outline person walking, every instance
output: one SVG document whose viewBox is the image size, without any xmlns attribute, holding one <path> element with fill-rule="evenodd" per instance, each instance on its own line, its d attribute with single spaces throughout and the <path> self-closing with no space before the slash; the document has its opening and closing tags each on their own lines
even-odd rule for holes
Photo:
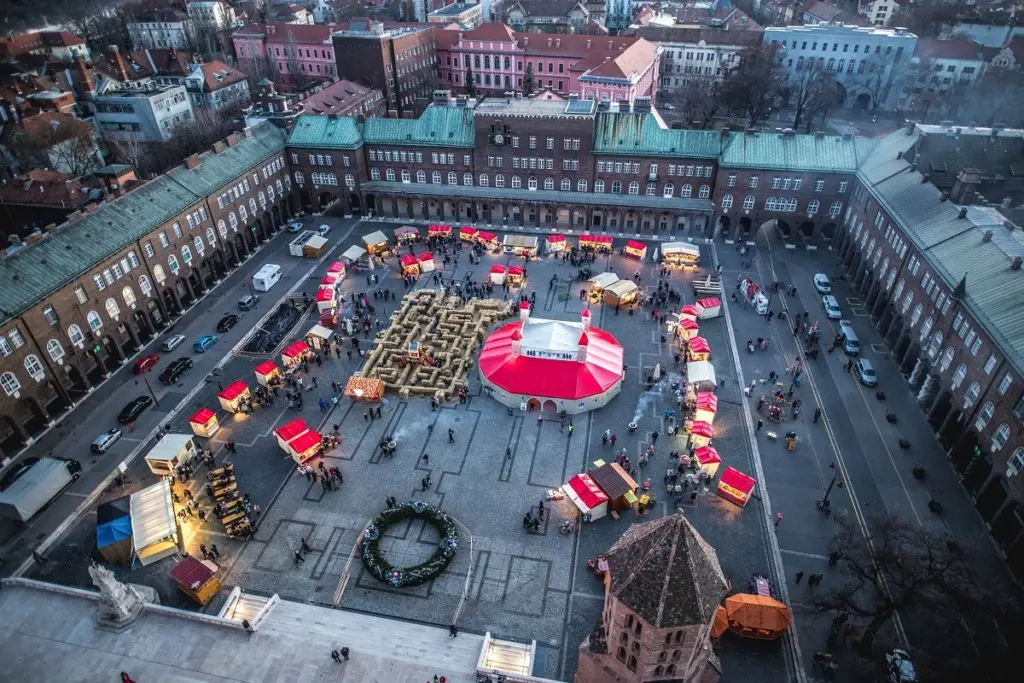
<svg viewBox="0 0 1024 683">
<path fill-rule="evenodd" d="M 340 651 L 340 653 L 342 657 L 345 662 L 349 661 L 349 655 L 350 651 L 348 647 L 342 647 Z"/>
<path fill-rule="evenodd" d="M 777 512 L 775 517 L 775 521 L 774 524 L 777 528 L 783 519 L 783 515 L 781 512 Z"/>
<path fill-rule="evenodd" d="M 429 455 L 428 453 L 424 453 L 422 457 L 422 460 L 425 465 L 429 465 Z"/>
<path fill-rule="evenodd" d="M 341 656 L 339 651 L 335 649 L 336 650 L 332 650 L 331 654 L 331 658 L 337 663 L 341 663 L 342 661 Z"/>
<path fill-rule="evenodd" d="M 820 407 L 816 407 L 814 412 L 813 423 L 818 423 L 819 419 L 821 415 L 821 411 Z"/>
<path fill-rule="evenodd" d="M 312 548 L 308 544 L 305 538 L 300 539 L 301 548 L 303 553 L 307 553 L 311 552 Z"/>
<path fill-rule="evenodd" d="M 216 544 L 211 544 L 210 549 L 210 553 L 212 557 L 216 560 L 220 559 L 221 555 L 218 548 L 217 548 Z"/>
<path fill-rule="evenodd" d="M 840 555 L 838 551 L 831 551 L 828 555 L 828 567 L 835 567 L 837 564 Z"/>
<path fill-rule="evenodd" d="M 449 631 L 452 638 L 457 637 L 458 633 L 458 629 L 457 625 L 453 623 L 450 627 Z"/>
<path fill-rule="evenodd" d="M 759 419 L 758 418 L 756 426 L 755 433 L 760 431 L 760 430 L 763 426 L 763 420 Z"/>
<path fill-rule="evenodd" d="M 454 430 L 450 427 L 448 430 L 448 440 L 450 444 L 454 444 L 455 442 L 454 434 Z"/>
<path fill-rule="evenodd" d="M 800 584 L 801 581 L 804 575 L 804 571 L 798 571 L 795 576 L 795 584 Z M 810 584 L 810 580 L 809 578 L 809 582 Z"/>
<path fill-rule="evenodd" d="M 614 432 L 610 437 L 610 442 L 612 447 L 614 448 L 617 440 L 617 436 Z"/>
<path fill-rule="evenodd" d="M 200 549 L 200 551 L 204 559 L 210 559 L 210 553 L 206 545 L 205 544 L 201 544 Z"/>
<path fill-rule="evenodd" d="M 294 558 L 295 562 L 294 562 L 296 566 L 304 562 L 304 558 L 302 555 L 300 550 L 294 550 Z"/>
</svg>

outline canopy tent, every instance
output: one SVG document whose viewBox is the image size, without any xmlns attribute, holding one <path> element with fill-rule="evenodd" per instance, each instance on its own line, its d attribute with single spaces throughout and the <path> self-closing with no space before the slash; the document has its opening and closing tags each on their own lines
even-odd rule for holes
<svg viewBox="0 0 1024 683">
<path fill-rule="evenodd" d="M 710 439 L 714 437 L 714 428 L 709 422 L 703 421 L 694 421 L 691 425 L 691 433 L 692 435 L 706 439 Z"/>
<path fill-rule="evenodd" d="M 198 450 L 193 435 L 170 433 L 166 433 L 145 456 L 145 460 L 151 472 L 159 476 L 174 476 L 176 467 L 189 461 Z"/>
<path fill-rule="evenodd" d="M 394 235 L 397 241 L 402 242 L 418 241 L 420 236 L 418 230 L 412 226 L 405 225 L 395 229 L 394 231 Z"/>
<path fill-rule="evenodd" d="M 687 341 L 687 359 L 689 362 L 698 361 L 705 361 L 709 359 L 711 351 L 710 346 L 705 338 L 698 336 L 694 336 Z"/>
<path fill-rule="evenodd" d="M 609 272 L 604 272 L 590 278 L 588 282 L 595 288 L 599 290 L 605 289 L 619 280 L 619 278 L 615 273 Z"/>
<path fill-rule="evenodd" d="M 715 372 L 712 364 L 708 361 L 697 361 L 687 363 L 687 383 L 694 386 L 699 390 L 711 391 L 717 386 L 717 382 Z"/>
<path fill-rule="evenodd" d="M 335 261 L 329 267 L 328 265 L 327 273 L 331 275 L 339 276 L 344 276 L 346 269 L 344 264 L 340 261 Z"/>
<path fill-rule="evenodd" d="M 581 234 L 578 240 L 578 244 L 581 249 L 591 249 L 599 251 L 610 251 L 613 243 L 613 237 L 606 235 L 597 235 Z"/>
<path fill-rule="evenodd" d="M 288 446 L 288 442 L 305 433 L 311 429 L 302 418 L 296 418 L 276 429 L 274 432 L 278 445 L 287 452 L 290 452 Z"/>
<path fill-rule="evenodd" d="M 318 287 L 321 289 L 328 289 L 332 290 L 336 289 L 340 281 L 340 277 L 336 274 L 328 273 L 320 279 Z"/>
<path fill-rule="evenodd" d="M 688 340 L 699 334 L 699 324 L 688 318 L 682 318 L 678 325 L 681 331 L 680 335 L 684 340 Z"/>
<path fill-rule="evenodd" d="M 132 555 L 132 530 L 130 512 L 130 497 L 126 496 L 100 505 L 97 510 L 97 521 L 96 534 L 97 548 L 106 562 L 113 564 L 130 564 Z"/>
<path fill-rule="evenodd" d="M 565 235 L 556 234 L 554 235 L 550 235 L 546 237 L 546 245 L 549 252 L 555 253 L 564 251 L 567 245 Z"/>
<path fill-rule="evenodd" d="M 746 505 L 755 487 L 756 481 L 751 477 L 731 467 L 727 467 L 721 475 L 717 488 L 718 495 L 742 507 Z"/>
<path fill-rule="evenodd" d="M 525 269 L 519 266 L 512 266 L 508 268 L 506 275 L 506 279 L 511 286 L 521 285 L 525 276 Z"/>
<path fill-rule="evenodd" d="M 608 506 L 608 497 L 588 474 L 583 473 L 574 476 L 561 488 L 583 515 L 590 515 L 590 522 L 606 515 Z"/>
<path fill-rule="evenodd" d="M 605 302 L 615 304 L 628 304 L 635 300 L 641 291 L 639 286 L 631 280 L 619 280 L 606 287 L 604 291 Z"/>
<path fill-rule="evenodd" d="M 769 596 L 738 593 L 726 598 L 724 605 L 729 628 L 739 635 L 750 638 L 774 640 L 782 636 L 792 626 L 792 615 L 788 606 Z"/>
<path fill-rule="evenodd" d="M 293 343 L 283 350 L 282 355 L 282 359 L 285 366 L 290 366 L 302 360 L 305 355 L 309 353 L 309 348 L 305 341 L 300 340 Z"/>
<path fill-rule="evenodd" d="M 489 277 L 490 282 L 494 284 L 503 284 L 505 279 L 507 270 L 506 267 L 500 264 L 495 264 L 490 268 Z"/>
<path fill-rule="evenodd" d="M 634 240 L 628 240 L 623 250 L 624 255 L 639 259 L 641 260 L 646 257 L 647 249 L 647 245 L 642 242 Z"/>
<path fill-rule="evenodd" d="M 727 616 L 727 612 L 725 606 L 719 605 L 716 609 L 710 635 L 711 639 L 717 639 L 727 631 L 729 626 Z"/>
<path fill-rule="evenodd" d="M 316 324 L 307 332 L 306 341 L 312 348 L 319 349 L 325 349 L 334 333 L 331 329 L 320 324 Z"/>
<path fill-rule="evenodd" d="M 388 244 L 388 240 L 383 231 L 377 230 L 362 237 L 362 241 L 367 250 L 372 254 L 387 248 Z"/>
<path fill-rule="evenodd" d="M 218 399 L 223 409 L 229 412 L 234 413 L 238 411 L 239 404 L 250 396 L 250 391 L 247 385 L 242 380 L 237 380 L 226 386 L 222 391 L 218 393 Z"/>
<path fill-rule="evenodd" d="M 698 465 L 708 476 L 713 477 L 716 475 L 722 461 L 716 449 L 710 446 L 703 446 L 694 450 L 694 457 L 697 459 Z"/>
<path fill-rule="evenodd" d="M 484 231 L 480 231 L 477 235 L 477 241 L 481 244 L 492 246 L 497 246 L 497 236 L 493 233 Z"/>
<path fill-rule="evenodd" d="M 681 317 L 694 321 L 700 317 L 701 311 L 699 307 L 693 304 L 688 304 L 683 306 L 680 313 Z"/>
<path fill-rule="evenodd" d="M 315 298 L 319 312 L 335 308 L 337 305 L 337 291 L 333 288 L 320 288 L 317 292 Z"/>
<path fill-rule="evenodd" d="M 534 256 L 537 254 L 539 243 L 538 237 L 531 235 L 520 235 L 510 234 L 504 236 L 502 242 L 503 250 L 507 253 L 512 253 L 519 256 Z"/>
<path fill-rule="evenodd" d="M 693 420 L 699 421 L 712 422 L 717 411 L 717 397 L 713 394 L 709 392 L 702 392 L 697 395 L 696 408 Z"/>
<path fill-rule="evenodd" d="M 451 234 L 451 226 L 447 225 L 433 224 L 428 227 L 428 234 L 432 236 L 447 236 Z"/>
<path fill-rule="evenodd" d="M 662 247 L 663 262 L 667 265 L 694 266 L 699 263 L 700 251 L 696 245 L 685 242 L 667 242 Z"/>
<path fill-rule="evenodd" d="M 322 449 L 322 439 L 319 433 L 311 430 L 303 433 L 288 441 L 288 450 L 297 464 L 302 465 L 318 455 Z"/>
<path fill-rule="evenodd" d="M 254 370 L 258 383 L 266 387 L 269 382 L 280 377 L 280 372 L 275 363 L 271 360 L 267 360 L 257 365 Z"/>
<path fill-rule="evenodd" d="M 178 552 L 178 530 L 169 483 L 166 479 L 130 495 L 130 511 L 134 553 L 142 564 L 146 566 Z"/>
<path fill-rule="evenodd" d="M 697 307 L 700 309 L 699 318 L 703 320 L 714 318 L 720 316 L 722 303 L 720 298 L 716 297 L 707 297 L 696 302 Z"/>
<path fill-rule="evenodd" d="M 469 226 L 462 226 L 459 230 L 459 235 L 460 239 L 468 241 L 474 241 L 477 237 L 479 233 L 479 229 Z"/>
<path fill-rule="evenodd" d="M 351 262 L 357 262 L 364 256 L 367 254 L 367 250 L 357 245 L 351 245 L 341 256 Z"/>
<path fill-rule="evenodd" d="M 431 252 L 422 252 L 417 257 L 421 271 L 426 272 L 434 271 L 436 267 L 433 256 Z"/>
<path fill-rule="evenodd" d="M 201 408 L 192 415 L 189 420 L 190 427 L 195 435 L 202 436 L 206 438 L 212 437 L 219 428 L 219 421 L 214 411 L 207 408 Z"/>
<path fill-rule="evenodd" d="M 349 377 L 344 389 L 344 396 L 357 400 L 362 400 L 375 402 L 381 400 L 385 394 L 386 385 L 384 381 L 378 378 L 356 377 Z"/>
</svg>

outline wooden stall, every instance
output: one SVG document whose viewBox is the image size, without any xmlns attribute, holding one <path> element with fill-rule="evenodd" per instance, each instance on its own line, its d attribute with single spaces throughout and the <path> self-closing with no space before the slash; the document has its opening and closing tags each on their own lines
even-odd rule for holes
<svg viewBox="0 0 1024 683">
<path fill-rule="evenodd" d="M 623 250 L 623 255 L 632 258 L 639 260 L 643 260 L 646 256 L 647 252 L 647 245 L 642 242 L 634 240 L 628 240 Z"/>
<path fill-rule="evenodd" d="M 323 447 L 321 435 L 317 431 L 310 430 L 288 441 L 288 450 L 297 464 L 302 465 L 317 457 L 322 451 Z"/>
<path fill-rule="evenodd" d="M 360 400 L 372 402 L 378 402 L 383 398 L 386 389 L 386 385 L 384 381 L 378 378 L 370 378 L 353 376 L 349 378 L 344 389 L 343 395 L 354 400 Z"/>
<path fill-rule="evenodd" d="M 400 263 L 403 276 L 418 276 L 420 273 L 420 268 L 419 261 L 414 254 L 403 254 L 400 259 Z"/>
<path fill-rule="evenodd" d="M 259 364 L 253 369 L 258 383 L 265 387 L 281 381 L 281 374 L 280 370 L 272 360 L 268 360 Z"/>
<path fill-rule="evenodd" d="M 386 236 L 382 231 L 378 230 L 366 235 L 362 237 L 363 246 L 370 255 L 377 256 L 384 254 L 389 251 L 390 245 Z"/>
<path fill-rule="evenodd" d="M 311 353 L 308 345 L 303 341 L 297 341 L 286 347 L 282 352 L 282 362 L 285 368 L 289 368 L 302 362 L 310 357 Z"/>
<path fill-rule="evenodd" d="M 428 225 L 428 237 L 444 238 L 451 237 L 452 229 L 450 225 L 437 224 Z"/>
<path fill-rule="evenodd" d="M 200 560 L 194 557 L 187 556 L 168 573 L 179 589 L 200 605 L 205 606 L 210 602 L 221 588 L 221 584 L 215 573 L 218 566 L 209 560 Z"/>
<path fill-rule="evenodd" d="M 459 236 L 460 240 L 471 243 L 475 242 L 480 231 L 477 228 L 469 226 L 462 226 L 459 230 Z"/>
<path fill-rule="evenodd" d="M 709 445 L 714 436 L 714 429 L 711 423 L 701 420 L 696 420 L 689 424 L 690 437 L 689 444 L 691 447 L 696 448 Z"/>
<path fill-rule="evenodd" d="M 698 317 L 702 320 L 711 319 L 721 315 L 722 302 L 720 298 L 716 297 L 707 297 L 697 301 L 695 305 L 699 308 L 700 312 Z"/>
<path fill-rule="evenodd" d="M 554 235 L 550 235 L 545 238 L 546 246 L 548 252 L 557 254 L 563 252 L 567 247 L 566 237 L 563 235 L 558 234 Z"/>
<path fill-rule="evenodd" d="M 717 396 L 710 392 L 699 392 L 696 396 L 696 400 L 694 418 L 695 421 L 702 421 L 712 423 L 717 412 Z"/>
<path fill-rule="evenodd" d="M 639 486 L 617 462 L 607 463 L 600 461 L 595 461 L 595 468 L 587 473 L 591 478 L 605 494 L 608 498 L 608 504 L 613 513 L 619 510 L 630 508 L 637 501 L 636 494 Z"/>
<path fill-rule="evenodd" d="M 420 235 L 418 229 L 412 226 L 406 225 L 395 229 L 394 234 L 396 241 L 399 245 L 414 243 L 420 241 Z"/>
<path fill-rule="evenodd" d="M 516 287 L 520 287 L 523 285 L 525 277 L 525 271 L 522 267 L 516 266 L 512 266 L 508 268 L 506 276 L 506 281 L 509 286 Z"/>
<path fill-rule="evenodd" d="M 615 305 L 627 305 L 636 301 L 642 290 L 636 283 L 631 280 L 619 280 L 606 287 L 603 292 L 604 302 Z"/>
<path fill-rule="evenodd" d="M 346 268 L 345 264 L 340 261 L 336 261 L 328 266 L 327 271 L 328 275 L 333 275 L 339 278 L 343 278 L 346 273 Z"/>
<path fill-rule="evenodd" d="M 699 265 L 700 257 L 700 250 L 696 245 L 685 242 L 668 242 L 663 245 L 661 249 L 662 257 L 662 263 L 668 267 L 674 267 L 693 268 Z"/>
<path fill-rule="evenodd" d="M 539 241 L 537 236 L 527 235 L 509 234 L 504 236 L 502 242 L 502 246 L 505 253 L 509 253 L 517 256 L 534 258 L 538 252 Z"/>
<path fill-rule="evenodd" d="M 307 343 L 311 348 L 319 350 L 327 349 L 330 341 L 334 333 L 332 329 L 319 324 L 316 324 L 310 329 L 305 338 Z"/>
<path fill-rule="evenodd" d="M 710 446 L 703 446 L 694 450 L 694 454 L 699 468 L 710 477 L 715 477 L 722 462 L 720 457 L 716 449 Z"/>
<path fill-rule="evenodd" d="M 476 237 L 476 241 L 486 250 L 492 251 L 498 248 L 499 246 L 497 235 L 493 233 L 485 231 L 479 231 Z"/>
<path fill-rule="evenodd" d="M 694 336 L 688 340 L 686 354 L 687 362 L 706 361 L 710 359 L 711 351 L 709 344 L 705 338 L 698 336 Z"/>
<path fill-rule="evenodd" d="M 613 239 L 611 236 L 603 235 L 597 235 L 583 234 L 579 236 L 578 247 L 583 250 L 591 250 L 600 253 L 610 253 L 612 249 Z"/>
<path fill-rule="evenodd" d="M 221 407 L 226 411 L 230 413 L 237 413 L 242 403 L 251 399 L 251 393 L 249 388 L 242 380 L 236 380 L 227 386 L 217 394 Z"/>
<path fill-rule="evenodd" d="M 216 414 L 213 410 L 206 408 L 201 408 L 192 415 L 189 420 L 190 427 L 195 435 L 209 438 L 213 436 L 219 428 L 219 423 Z"/>
<path fill-rule="evenodd" d="M 488 277 L 490 282 L 494 284 L 500 285 L 504 284 L 507 274 L 507 270 L 505 266 L 500 264 L 495 264 L 490 269 Z"/>
<path fill-rule="evenodd" d="M 288 446 L 288 442 L 310 430 L 306 422 L 301 418 L 295 418 L 274 431 L 275 437 L 280 448 L 281 448 L 290 454 L 291 452 Z"/>
<path fill-rule="evenodd" d="M 434 258 L 431 252 L 423 252 L 418 255 L 417 258 L 421 272 L 430 272 L 436 269 Z"/>
<path fill-rule="evenodd" d="M 718 495 L 742 507 L 748 503 L 756 484 L 755 479 L 731 467 L 727 467 L 723 472 L 719 480 L 716 491 Z"/>
</svg>

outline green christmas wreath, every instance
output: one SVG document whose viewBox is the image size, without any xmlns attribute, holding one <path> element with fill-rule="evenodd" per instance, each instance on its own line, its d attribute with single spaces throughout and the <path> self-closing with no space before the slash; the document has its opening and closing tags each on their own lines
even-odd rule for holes
<svg viewBox="0 0 1024 683">
<path fill-rule="evenodd" d="M 367 570 L 377 579 L 394 587 L 405 587 L 419 585 L 434 578 L 444 571 L 455 555 L 459 539 L 457 525 L 452 517 L 433 506 L 421 501 L 412 501 L 384 511 L 370 522 L 362 536 L 362 561 Z M 413 567 L 397 568 L 387 562 L 379 547 L 380 540 L 389 527 L 399 522 L 415 518 L 422 519 L 436 528 L 440 536 L 437 549 L 427 561 Z"/>
</svg>

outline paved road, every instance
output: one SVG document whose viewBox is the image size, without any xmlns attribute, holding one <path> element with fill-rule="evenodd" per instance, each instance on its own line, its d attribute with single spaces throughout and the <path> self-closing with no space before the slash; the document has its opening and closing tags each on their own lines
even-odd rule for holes
<svg viewBox="0 0 1024 683">
<path fill-rule="evenodd" d="M 288 242 L 293 235 L 285 231 L 271 239 L 139 353 L 144 354 L 159 352 L 159 344 L 170 334 L 183 333 L 187 340 L 172 352 L 162 353 L 159 364 L 142 378 L 133 374 L 133 356 L 52 429 L 42 435 L 7 466 L 29 456 L 54 455 L 79 459 L 84 467 L 82 477 L 27 525 L 18 525 L 8 520 L 0 521 L 0 538 L 4 539 L 0 552 L 8 571 L 31 553 L 33 548 L 71 514 L 94 489 L 168 417 L 170 411 L 202 384 L 216 385 L 215 369 L 229 351 L 264 314 L 270 306 L 313 267 L 314 261 L 297 258 L 288 254 Z M 106 454 L 97 457 L 89 454 L 89 445 L 101 431 L 118 426 L 116 416 L 129 400 L 147 393 L 147 381 L 158 402 L 139 417 L 132 432 L 127 432 Z M 238 311 L 236 299 L 249 291 L 246 285 L 254 272 L 266 263 L 276 263 L 283 268 L 281 281 L 269 292 L 265 293 L 258 308 L 248 312 Z M 231 311 L 241 316 L 240 322 L 227 334 L 218 334 L 218 343 L 204 354 L 193 353 L 192 342 L 201 335 L 213 334 L 220 318 Z M 177 385 L 164 386 L 156 378 L 170 361 L 182 357 L 191 357 L 195 364 Z M 330 246 L 337 244 L 347 236 L 355 221 L 348 219 L 315 217 L 307 222 L 331 223 Z"/>
</svg>

